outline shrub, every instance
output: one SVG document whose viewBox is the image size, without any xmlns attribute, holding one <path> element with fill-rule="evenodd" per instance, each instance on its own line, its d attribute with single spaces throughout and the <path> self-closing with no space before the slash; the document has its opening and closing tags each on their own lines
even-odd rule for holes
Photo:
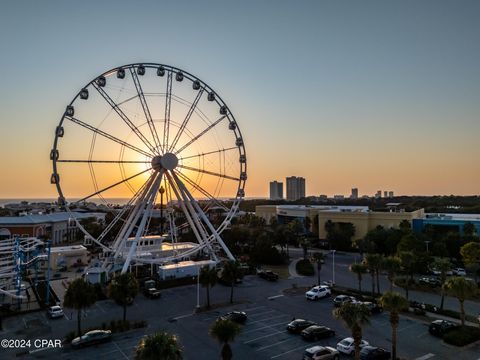
<svg viewBox="0 0 480 360">
<path fill-rule="evenodd" d="M 309 260 L 301 259 L 303 260 L 298 261 L 296 265 L 296 269 L 297 271 L 300 275 L 309 276 L 313 276 L 314 274 L 314 268 L 312 264 Z"/>
<path fill-rule="evenodd" d="M 480 339 L 480 328 L 476 327 L 468 326 L 459 327 L 452 330 L 443 336 L 443 339 L 446 343 L 457 346 L 464 346 L 476 341 Z"/>
<path fill-rule="evenodd" d="M 71 331 L 69 332 L 65 335 L 64 342 L 65 343 L 69 344 L 76 336 L 76 332 L 75 331 Z"/>
</svg>

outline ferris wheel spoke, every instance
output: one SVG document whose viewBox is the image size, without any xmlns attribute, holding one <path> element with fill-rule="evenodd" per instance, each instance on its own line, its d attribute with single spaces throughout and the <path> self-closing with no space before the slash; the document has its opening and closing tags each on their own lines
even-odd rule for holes
<svg viewBox="0 0 480 360">
<path fill-rule="evenodd" d="M 218 153 L 223 153 L 232 150 L 238 150 L 238 148 L 237 146 L 233 146 L 235 147 L 226 148 L 212 151 L 189 156 L 178 158 L 179 161 L 188 159 L 193 158 L 205 156 Z"/>
<path fill-rule="evenodd" d="M 206 170 L 192 167 L 184 165 L 179 164 L 178 166 L 177 164 L 177 168 L 182 168 L 184 169 L 193 171 L 210 175 L 214 176 L 231 180 L 238 181 L 241 179 L 239 178 L 238 178 L 224 174 L 219 173 Z"/>
<path fill-rule="evenodd" d="M 229 209 L 206 190 L 204 188 L 197 184 L 193 181 L 187 176 L 177 171 L 176 174 L 193 187 L 199 191 L 205 196 L 212 201 L 218 206 L 225 210 L 225 211 L 229 211 Z"/>
<path fill-rule="evenodd" d="M 139 98 L 150 130 L 153 139 L 157 150 L 156 153 L 157 153 L 160 146 L 160 142 L 157 131 L 154 124 L 144 93 L 136 71 L 132 68 L 129 68 Z"/>
<path fill-rule="evenodd" d="M 58 159 L 57 162 L 66 163 L 105 163 L 112 164 L 110 163 L 117 164 L 127 164 L 131 163 L 140 164 L 149 164 L 152 162 L 148 161 L 137 161 L 117 160 L 83 160 L 75 159 L 71 160 L 63 159 Z"/>
<path fill-rule="evenodd" d="M 111 185 L 100 190 L 92 194 L 74 202 L 75 203 L 79 203 L 84 201 L 92 197 L 100 194 L 115 187 L 128 181 L 148 171 L 152 170 L 153 169 L 149 168 L 129 177 Z"/>
<path fill-rule="evenodd" d="M 194 137 L 188 142 L 175 152 L 175 154 L 179 154 L 180 153 L 188 147 L 195 142 L 221 122 L 225 117 L 226 119 L 226 115 L 224 115 L 211 124 L 201 132 Z"/>
<path fill-rule="evenodd" d="M 189 201 L 192 204 L 201 220 L 205 223 L 207 227 L 211 232 L 216 241 L 222 248 L 225 252 L 230 260 L 235 260 L 233 255 L 225 244 L 220 237 L 214 226 L 213 226 L 208 218 L 204 212 L 201 208 L 196 200 L 191 194 L 186 187 L 177 176 L 173 173 L 172 175 L 178 186 L 182 190 Z"/>
<path fill-rule="evenodd" d="M 150 142 L 121 109 L 106 92 L 101 86 L 94 82 L 93 85 L 95 88 L 105 100 L 118 115 L 136 135 L 147 147 L 152 153 L 157 152 L 155 148 Z"/>
<path fill-rule="evenodd" d="M 168 71 L 167 79 L 167 83 L 165 97 L 165 118 L 164 122 L 163 145 L 163 153 L 167 152 L 168 148 L 169 136 L 170 118 L 171 110 L 172 90 L 173 76 L 173 71 Z"/>
<path fill-rule="evenodd" d="M 80 126 L 81 126 L 89 130 L 110 140 L 126 147 L 150 158 L 153 155 L 137 147 L 117 138 L 117 137 L 113 136 L 82 121 L 76 118 L 68 116 L 65 117 L 65 118 Z"/>
<path fill-rule="evenodd" d="M 195 99 L 190 108 L 177 133 L 175 136 L 173 141 L 168 150 L 169 152 L 172 151 L 180 138 L 190 119 L 199 101 L 203 94 L 205 88 L 201 88 L 197 94 Z"/>
</svg>

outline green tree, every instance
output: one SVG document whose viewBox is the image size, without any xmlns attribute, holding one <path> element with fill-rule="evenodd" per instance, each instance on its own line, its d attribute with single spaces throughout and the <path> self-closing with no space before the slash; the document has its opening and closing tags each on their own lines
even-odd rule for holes
<svg viewBox="0 0 480 360">
<path fill-rule="evenodd" d="M 136 349 L 135 356 L 136 360 L 182 360 L 182 351 L 176 336 L 165 332 L 158 332 L 142 338 Z"/>
<path fill-rule="evenodd" d="M 365 264 L 367 267 L 370 273 L 372 280 L 372 296 L 375 296 L 375 275 L 376 277 L 377 289 L 377 293 L 380 293 L 379 280 L 379 271 L 381 267 L 383 257 L 379 254 L 367 254 L 365 257 Z"/>
<path fill-rule="evenodd" d="M 465 264 L 466 265 L 470 265 L 479 264 L 480 262 L 480 243 L 476 242 L 469 242 L 461 247 L 460 249 L 460 253 L 462 257 Z"/>
<path fill-rule="evenodd" d="M 338 308 L 334 309 L 333 314 L 336 318 L 342 320 L 349 329 L 350 329 L 355 346 L 355 359 L 358 360 L 360 359 L 360 344 L 362 337 L 362 327 L 369 323 L 369 319 L 370 313 L 369 309 L 363 304 L 353 303 L 348 302 L 343 304 Z"/>
<path fill-rule="evenodd" d="M 394 290 L 393 289 L 393 283 L 395 279 L 396 274 L 400 273 L 401 267 L 401 260 L 397 257 L 393 256 L 389 256 L 389 257 L 384 258 L 382 262 L 382 267 L 387 273 L 387 277 L 390 283 L 390 291 Z"/>
<path fill-rule="evenodd" d="M 391 353 L 392 355 L 392 359 L 397 359 L 397 331 L 399 320 L 399 314 L 400 312 L 408 309 L 409 305 L 408 300 L 399 294 L 398 293 L 389 291 L 383 294 L 380 299 L 380 303 L 384 309 L 390 313 L 390 321 L 392 332 L 392 349 Z"/>
<path fill-rule="evenodd" d="M 477 290 L 477 287 L 473 281 L 467 280 L 462 277 L 452 277 L 447 281 L 445 286 L 448 294 L 458 299 L 460 306 L 460 313 L 461 323 L 463 327 L 465 324 L 465 318 L 464 301 L 475 294 Z"/>
<path fill-rule="evenodd" d="M 227 282 L 231 284 L 230 301 L 230 303 L 233 303 L 233 294 L 234 286 L 236 281 L 241 275 L 239 265 L 237 261 L 233 260 L 230 260 L 224 263 L 224 264 L 222 276 Z"/>
<path fill-rule="evenodd" d="M 139 290 L 139 286 L 136 279 L 132 273 L 126 273 L 122 274 L 118 274 L 114 276 L 108 288 L 109 297 L 116 301 L 120 305 L 123 307 L 123 320 L 126 320 L 127 305 L 132 302 Z"/>
<path fill-rule="evenodd" d="M 361 285 L 362 283 L 362 275 L 366 273 L 367 271 L 367 266 L 363 264 L 359 263 L 355 263 L 350 265 L 350 271 L 356 274 L 358 282 L 359 290 L 361 293 L 362 289 Z"/>
<path fill-rule="evenodd" d="M 70 308 L 77 310 L 77 326 L 78 336 L 81 336 L 81 316 L 82 310 L 91 306 L 96 302 L 96 296 L 94 287 L 83 279 L 79 278 L 73 281 L 69 286 L 65 294 L 64 301 L 64 306 Z"/>
<path fill-rule="evenodd" d="M 433 268 L 440 272 L 441 290 L 441 298 L 440 309 L 444 310 L 443 309 L 444 307 L 445 289 L 445 284 L 447 277 L 447 272 L 451 269 L 452 265 L 450 261 L 448 259 L 444 258 L 438 258 L 434 260 L 433 264 Z"/>
<path fill-rule="evenodd" d="M 399 225 L 399 229 L 403 232 L 401 233 L 407 234 L 411 232 L 411 223 L 407 220 L 402 220 Z"/>
<path fill-rule="evenodd" d="M 403 285 L 406 293 L 406 298 L 409 299 L 409 291 L 410 285 L 414 282 L 413 277 L 415 266 L 415 256 L 413 252 L 409 251 L 403 251 L 398 253 L 398 255 L 400 259 L 403 272 L 407 275 L 407 276 Z"/>
<path fill-rule="evenodd" d="M 210 268 L 207 264 L 201 268 L 199 281 L 202 286 L 206 288 L 207 300 L 207 307 L 209 310 L 210 306 L 210 288 L 216 285 L 218 277 L 217 276 L 217 272 L 215 268 L 215 267 Z"/>
<path fill-rule="evenodd" d="M 463 234 L 466 236 L 474 236 L 476 231 L 476 228 L 474 224 L 470 222 L 466 222 L 463 226 Z"/>
<path fill-rule="evenodd" d="M 317 284 L 320 285 L 321 279 L 321 274 L 322 264 L 324 261 L 325 256 L 324 255 L 322 252 L 317 252 L 313 254 L 313 259 L 317 266 Z"/>
<path fill-rule="evenodd" d="M 232 360 L 233 354 L 229 343 L 233 342 L 239 334 L 241 330 L 240 326 L 236 323 L 230 320 L 217 320 L 210 328 L 210 335 L 224 345 L 222 346 L 221 355 L 223 360 Z"/>
</svg>

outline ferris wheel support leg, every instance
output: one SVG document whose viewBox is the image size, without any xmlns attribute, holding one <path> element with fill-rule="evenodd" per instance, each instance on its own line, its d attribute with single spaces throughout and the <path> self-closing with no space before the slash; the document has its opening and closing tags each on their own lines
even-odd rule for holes
<svg viewBox="0 0 480 360">
<path fill-rule="evenodd" d="M 181 208 L 185 215 L 197 239 L 201 245 L 206 245 L 216 259 L 216 256 L 208 243 L 208 240 L 200 223 L 197 215 L 190 206 L 187 210 L 188 205 L 183 199 L 183 193 L 180 188 L 177 188 L 177 186 L 171 175 L 167 171 L 166 175 L 169 181 L 170 185 L 174 192 L 181 207 Z M 189 210 L 193 211 L 190 214 Z"/>
<path fill-rule="evenodd" d="M 136 232 L 135 238 L 129 250 L 129 252 L 121 272 L 122 274 L 126 272 L 129 267 L 134 254 L 135 254 L 138 242 L 144 231 L 147 220 L 151 217 L 151 213 L 153 205 L 155 201 L 156 194 L 160 186 L 161 181 L 163 173 L 161 170 L 156 176 L 154 184 L 151 187 L 146 198 L 146 209 L 145 206 L 145 200 L 143 203 L 144 206 L 142 207 L 144 210 L 142 219 L 140 224 Z"/>
<path fill-rule="evenodd" d="M 189 199 L 195 208 L 197 212 L 212 233 L 216 240 L 220 245 L 225 252 L 227 256 L 230 260 L 235 260 L 235 258 L 223 241 L 213 225 L 211 223 L 208 218 L 203 211 L 196 200 L 195 200 L 186 187 L 174 173 L 173 176 L 177 183 L 180 188 L 183 188 L 183 191 Z"/>
<path fill-rule="evenodd" d="M 112 247 L 116 258 L 120 250 L 124 248 L 128 236 L 132 231 L 137 222 L 140 215 L 140 208 L 145 208 L 145 200 L 148 194 L 151 189 L 152 184 L 155 178 L 156 174 L 153 174 L 150 178 L 142 193 L 138 198 L 135 204 L 134 208 L 125 222 Z"/>
</svg>

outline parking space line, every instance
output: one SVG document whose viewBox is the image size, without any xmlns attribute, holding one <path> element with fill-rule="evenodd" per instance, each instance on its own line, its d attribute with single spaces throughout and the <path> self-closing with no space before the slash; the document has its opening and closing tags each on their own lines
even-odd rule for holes
<svg viewBox="0 0 480 360">
<path fill-rule="evenodd" d="M 273 344 L 262 347 L 258 349 L 255 350 L 257 351 L 262 351 L 266 349 L 277 345 L 283 343 L 293 340 L 295 340 L 298 338 L 294 337 L 290 337 L 282 341 L 277 342 Z"/>
<path fill-rule="evenodd" d="M 279 325 L 285 324 L 285 323 L 283 320 L 282 322 L 274 324 L 264 326 L 259 328 L 246 331 L 243 331 L 242 334 L 245 334 L 261 330 L 267 328 L 272 328 Z"/>
<path fill-rule="evenodd" d="M 285 334 L 285 331 L 277 331 L 274 333 L 270 334 L 259 337 L 249 340 L 243 343 L 246 344 L 247 344 L 255 341 L 261 339 L 273 336 L 280 334 Z"/>
<path fill-rule="evenodd" d="M 117 348 L 119 352 L 123 355 L 125 359 L 129 360 L 128 356 L 123 352 L 115 341 L 113 341 L 113 343 Z"/>
<path fill-rule="evenodd" d="M 275 310 L 271 310 L 261 313 L 257 313 L 250 315 L 250 317 L 254 316 L 258 316 L 270 313 L 275 312 Z"/>
<path fill-rule="evenodd" d="M 415 359 L 416 360 L 426 360 L 430 358 L 435 356 L 434 354 L 430 353 L 427 354 L 422 356 Z"/>
<path fill-rule="evenodd" d="M 416 323 L 409 325 L 398 329 L 397 332 L 400 332 L 413 327 L 418 326 L 418 324 Z"/>
<path fill-rule="evenodd" d="M 270 320 L 283 317 L 290 317 L 291 315 L 290 315 L 285 314 L 281 315 L 273 317 L 262 319 L 250 322 L 249 320 L 248 324 L 252 324 L 268 320 Z"/>
<path fill-rule="evenodd" d="M 243 309 L 245 311 L 250 311 L 254 310 L 261 309 L 265 308 L 265 306 L 260 306 L 256 307 Z"/>
<path fill-rule="evenodd" d="M 280 357 L 284 355 L 292 352 L 297 350 L 305 348 L 307 346 L 306 344 L 300 347 L 295 348 L 288 351 L 282 352 L 282 353 L 271 357 L 270 359 L 274 359 Z"/>
</svg>

